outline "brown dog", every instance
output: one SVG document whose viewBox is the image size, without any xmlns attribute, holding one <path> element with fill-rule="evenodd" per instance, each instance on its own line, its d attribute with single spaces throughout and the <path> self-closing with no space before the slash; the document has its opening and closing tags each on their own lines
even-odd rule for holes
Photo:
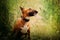
<svg viewBox="0 0 60 40">
<path fill-rule="evenodd" d="M 28 40 L 32 40 L 30 38 L 30 30 L 29 21 L 30 19 L 29 18 L 36 15 L 38 12 L 38 11 L 31 9 L 32 8 L 27 9 L 20 7 L 21 11 L 22 11 L 22 15 L 21 18 L 19 18 L 17 19 L 15 24 L 14 27 L 14 32 L 16 36 L 16 40 L 18 40 L 20 37 L 20 40 L 24 39 L 23 38 L 21 39 L 22 36 L 25 35 L 25 37 L 28 37 Z"/>
</svg>

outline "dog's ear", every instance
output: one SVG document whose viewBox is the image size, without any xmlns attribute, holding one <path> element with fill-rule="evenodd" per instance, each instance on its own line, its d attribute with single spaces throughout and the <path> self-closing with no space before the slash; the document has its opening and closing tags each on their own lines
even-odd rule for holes
<svg viewBox="0 0 60 40">
<path fill-rule="evenodd" d="M 31 8 L 28 9 L 31 10 Z"/>
<path fill-rule="evenodd" d="M 20 7 L 21 12 L 24 13 L 24 10 L 23 12 L 24 8 L 22 7 Z"/>
<path fill-rule="evenodd" d="M 21 7 L 20 7 L 21 11 L 25 8 Z"/>
</svg>

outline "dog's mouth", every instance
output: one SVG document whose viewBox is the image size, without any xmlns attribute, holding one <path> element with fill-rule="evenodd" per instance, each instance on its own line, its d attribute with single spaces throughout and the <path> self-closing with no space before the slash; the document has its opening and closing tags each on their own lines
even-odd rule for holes
<svg viewBox="0 0 60 40">
<path fill-rule="evenodd" d="M 39 12 L 35 10 L 33 11 L 28 13 L 30 17 L 31 16 L 34 16 Z"/>
</svg>

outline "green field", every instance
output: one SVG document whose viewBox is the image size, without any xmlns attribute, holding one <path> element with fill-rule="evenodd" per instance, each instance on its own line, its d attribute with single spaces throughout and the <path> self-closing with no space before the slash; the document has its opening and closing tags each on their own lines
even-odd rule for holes
<svg viewBox="0 0 60 40">
<path fill-rule="evenodd" d="M 29 8 L 35 9 L 39 12 L 38 13 L 36 16 L 32 17 L 31 18 L 30 22 L 31 30 L 30 28 L 31 32 L 30 35 L 31 33 L 31 39 L 34 40 L 60 40 L 60 1 L 58 0 L 1 0 L 0 3 L 0 40 L 8 40 L 8 36 L 9 37 L 11 33 L 11 29 L 12 29 L 17 18 L 19 18 L 21 15 L 21 11 L 19 7 L 22 6 L 20 7 Z"/>
</svg>

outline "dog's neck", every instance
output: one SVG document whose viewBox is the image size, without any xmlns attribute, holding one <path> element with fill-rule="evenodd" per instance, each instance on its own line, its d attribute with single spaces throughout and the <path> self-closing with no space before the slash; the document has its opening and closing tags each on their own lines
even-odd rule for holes
<svg viewBox="0 0 60 40">
<path fill-rule="evenodd" d="M 22 16 L 21 15 L 22 20 L 26 21 L 24 22 L 29 22 L 30 19 L 26 17 L 25 18 Z"/>
</svg>

